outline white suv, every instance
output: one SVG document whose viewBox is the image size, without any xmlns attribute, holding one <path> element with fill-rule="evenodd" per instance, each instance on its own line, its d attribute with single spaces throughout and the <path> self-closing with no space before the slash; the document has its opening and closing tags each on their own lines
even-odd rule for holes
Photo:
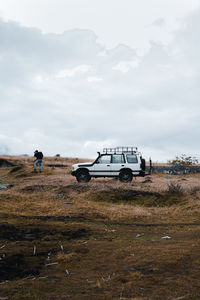
<svg viewBox="0 0 200 300">
<path fill-rule="evenodd" d="M 75 176 L 78 182 L 86 182 L 90 181 L 91 177 L 117 177 L 123 182 L 130 182 L 134 176 L 143 176 L 151 174 L 151 160 L 150 163 L 150 169 L 149 174 L 145 173 L 146 166 L 145 159 L 143 159 L 141 153 L 134 147 L 118 147 L 116 148 L 104 148 L 102 154 L 98 151 L 98 157 L 94 162 L 74 164 L 72 167 L 71 175 Z"/>
</svg>

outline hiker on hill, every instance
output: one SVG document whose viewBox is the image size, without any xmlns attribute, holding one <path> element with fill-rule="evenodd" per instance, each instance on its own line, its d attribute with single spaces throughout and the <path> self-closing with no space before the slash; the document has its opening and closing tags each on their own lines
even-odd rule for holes
<svg viewBox="0 0 200 300">
<path fill-rule="evenodd" d="M 34 155 L 35 158 L 36 156 L 36 159 L 34 163 L 34 173 L 37 173 L 36 168 L 38 165 L 40 168 L 40 172 L 42 172 L 42 165 L 43 153 L 38 151 L 39 150 L 35 150 Z"/>
</svg>

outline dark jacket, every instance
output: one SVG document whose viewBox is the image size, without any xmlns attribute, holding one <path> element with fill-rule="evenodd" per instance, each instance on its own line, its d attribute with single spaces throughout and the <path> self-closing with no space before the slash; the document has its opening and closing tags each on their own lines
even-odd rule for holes
<svg viewBox="0 0 200 300">
<path fill-rule="evenodd" d="M 34 155 L 35 158 L 36 156 L 36 159 L 43 159 L 43 153 L 41 152 L 35 152 Z"/>
</svg>

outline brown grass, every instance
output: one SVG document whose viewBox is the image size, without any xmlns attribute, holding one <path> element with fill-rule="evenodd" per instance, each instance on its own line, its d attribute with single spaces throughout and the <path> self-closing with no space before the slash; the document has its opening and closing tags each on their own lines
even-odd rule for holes
<svg viewBox="0 0 200 300">
<path fill-rule="evenodd" d="M 129 299 L 158 300 L 179 299 L 194 300 L 199 299 L 200 295 L 199 275 L 200 271 L 199 239 L 200 187 L 199 181 L 200 175 L 174 175 L 169 178 L 165 175 L 151 175 L 151 181 L 145 182 L 143 177 L 126 184 L 110 179 L 93 179 L 87 184 L 78 184 L 75 179 L 69 174 L 72 163 L 76 163 L 79 159 L 63 158 L 45 158 L 44 162 L 46 166 L 42 173 L 32 174 L 33 158 L 7 156 L 6 159 L 16 165 L 22 165 L 18 171 L 10 172 L 15 167 L 0 169 L 0 184 L 14 184 L 5 191 L 0 191 L 0 298 L 11 299 L 40 299 L 85 299 L 90 300 L 97 299 Z M 153 202 L 144 202 L 149 200 L 148 195 L 154 195 L 164 202 L 161 207 Z M 129 201 L 121 196 L 120 201 L 115 201 L 113 195 L 117 197 L 117 191 L 125 195 L 133 193 Z M 105 193 L 109 199 L 98 198 Z M 138 200 L 144 193 L 148 198 Z"/>
</svg>

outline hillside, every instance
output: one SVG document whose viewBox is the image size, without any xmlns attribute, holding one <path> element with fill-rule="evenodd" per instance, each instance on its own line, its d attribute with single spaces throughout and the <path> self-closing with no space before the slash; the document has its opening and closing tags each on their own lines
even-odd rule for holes
<svg viewBox="0 0 200 300">
<path fill-rule="evenodd" d="M 167 176 L 163 174 L 158 174 L 143 178 L 138 178 L 130 183 L 122 183 L 114 179 L 93 179 L 87 184 L 77 183 L 75 178 L 70 175 L 71 165 L 81 160 L 55 157 L 44 158 L 44 172 L 33 174 L 33 158 L 27 157 L 0 156 L 0 296 L 0 300 L 27 300 L 31 299 L 38 300 L 70 299 L 77 300 L 107 300 L 112 299 L 133 300 L 195 300 L 200 298 L 200 241 L 199 237 L 200 217 L 200 174 Z"/>
</svg>

